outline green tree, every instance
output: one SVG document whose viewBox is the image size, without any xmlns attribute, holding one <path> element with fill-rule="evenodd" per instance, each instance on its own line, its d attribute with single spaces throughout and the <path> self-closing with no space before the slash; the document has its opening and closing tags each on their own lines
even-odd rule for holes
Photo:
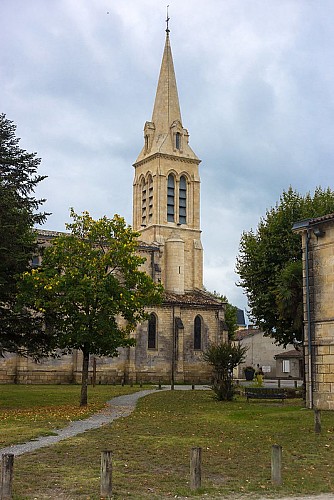
<svg viewBox="0 0 334 500">
<path fill-rule="evenodd" d="M 251 315 L 255 323 L 265 334 L 274 338 L 277 343 L 285 346 L 289 343 L 301 342 L 303 333 L 302 276 L 302 256 L 300 236 L 292 232 L 293 223 L 299 220 L 321 216 L 334 211 L 334 192 L 328 188 L 324 190 L 319 187 L 315 190 L 313 197 L 309 192 L 304 197 L 290 187 L 288 191 L 284 191 L 275 207 L 267 211 L 265 216 L 260 221 L 256 231 L 251 230 L 242 234 L 236 268 L 240 278 L 239 285 L 243 287 L 247 295 Z"/>
<path fill-rule="evenodd" d="M 88 212 L 78 215 L 72 210 L 71 215 L 73 222 L 66 225 L 70 233 L 58 236 L 51 246 L 45 249 L 41 267 L 25 273 L 22 282 L 22 300 L 26 307 L 32 308 L 38 316 L 45 320 L 46 333 L 53 341 L 53 346 L 65 350 L 79 349 L 83 352 L 82 383 L 80 405 L 87 405 L 88 370 L 90 355 L 114 357 L 118 355 L 118 347 L 134 346 L 134 339 L 129 337 L 136 325 L 147 317 L 145 307 L 161 302 L 162 287 L 155 284 L 145 272 L 139 270 L 140 265 L 146 260 L 136 254 L 138 244 L 137 239 L 138 234 L 125 224 L 124 219 L 116 215 L 111 219 L 104 217 L 96 221 L 92 219 Z"/>
<path fill-rule="evenodd" d="M 245 355 L 248 348 L 239 344 L 226 343 L 214 344 L 213 342 L 203 354 L 204 361 L 211 365 L 213 369 L 213 379 L 211 387 L 214 392 L 217 399 L 221 401 L 228 401 L 232 400 L 235 392 L 233 382 L 233 369 L 241 363 L 245 359 Z"/>
<path fill-rule="evenodd" d="M 303 271 L 302 260 L 290 262 L 284 267 L 277 277 L 276 285 L 276 300 L 278 316 L 280 321 L 285 321 L 288 325 L 291 332 L 303 332 L 303 300 L 302 275 Z"/>
<path fill-rule="evenodd" d="M 227 328 L 229 341 L 235 339 L 235 334 L 238 328 L 237 318 L 237 314 L 238 308 L 230 303 L 225 295 L 222 295 L 215 291 L 214 291 L 212 295 L 217 298 L 221 300 L 225 305 L 225 323 Z"/>
<path fill-rule="evenodd" d="M 45 200 L 39 200 L 34 197 L 34 191 L 38 184 L 46 177 L 36 174 L 41 160 L 36 157 L 36 153 L 29 153 L 18 146 L 20 139 L 15 136 L 16 127 L 4 114 L 0 114 L 0 355 L 5 351 L 20 351 L 24 345 L 32 353 L 44 349 L 46 343 L 41 343 L 40 326 L 37 320 L 30 315 L 28 311 L 20 312 L 15 309 L 18 277 L 24 271 L 29 268 L 32 256 L 36 249 L 36 235 L 33 228 L 35 224 L 40 224 L 45 221 L 47 214 L 38 212 L 39 207 Z"/>
</svg>

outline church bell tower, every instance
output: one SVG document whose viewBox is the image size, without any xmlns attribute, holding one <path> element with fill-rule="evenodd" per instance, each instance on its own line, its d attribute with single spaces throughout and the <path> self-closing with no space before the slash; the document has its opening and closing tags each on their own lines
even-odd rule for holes
<svg viewBox="0 0 334 500">
<path fill-rule="evenodd" d="M 203 288 L 203 254 L 201 242 L 200 217 L 200 188 L 199 167 L 200 161 L 189 145 L 189 135 L 187 129 L 183 128 L 172 55 L 167 18 L 166 38 L 151 122 L 146 122 L 144 128 L 144 145 L 134 165 L 135 171 L 133 187 L 133 228 L 140 233 L 140 240 L 145 243 L 158 245 L 162 256 L 161 280 L 166 291 L 179 294 Z"/>
</svg>

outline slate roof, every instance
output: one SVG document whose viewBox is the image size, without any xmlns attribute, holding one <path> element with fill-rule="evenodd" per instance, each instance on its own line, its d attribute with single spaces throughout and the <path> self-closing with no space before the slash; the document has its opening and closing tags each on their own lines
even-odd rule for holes
<svg viewBox="0 0 334 500">
<path fill-rule="evenodd" d="M 59 236 L 71 234 L 69 233 L 64 231 L 60 231 L 46 230 L 38 229 L 36 230 L 38 237 L 38 239 L 51 239 L 55 238 Z M 150 251 L 148 250 L 158 251 L 160 246 L 156 243 L 151 243 L 149 244 L 142 241 L 138 240 L 138 250 L 141 251 Z"/>
<path fill-rule="evenodd" d="M 238 308 L 237 311 L 237 324 L 241 326 L 246 326 L 244 311 L 243 310 Z"/>
</svg>

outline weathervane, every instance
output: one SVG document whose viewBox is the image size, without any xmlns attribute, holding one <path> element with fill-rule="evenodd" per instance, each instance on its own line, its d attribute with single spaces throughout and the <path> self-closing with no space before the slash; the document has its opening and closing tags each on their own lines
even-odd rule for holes
<svg viewBox="0 0 334 500">
<path fill-rule="evenodd" d="M 168 24 L 170 19 L 168 15 L 168 11 L 169 5 L 167 5 L 167 17 L 166 22 L 167 26 L 166 31 L 168 33 L 170 32 L 169 28 L 169 24 Z"/>
</svg>

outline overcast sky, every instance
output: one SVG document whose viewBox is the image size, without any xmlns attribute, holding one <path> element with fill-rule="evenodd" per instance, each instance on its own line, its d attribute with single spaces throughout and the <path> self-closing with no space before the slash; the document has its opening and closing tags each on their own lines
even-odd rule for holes
<svg viewBox="0 0 334 500">
<path fill-rule="evenodd" d="M 241 233 L 255 227 L 267 209 L 274 206 L 283 190 L 291 186 L 303 194 L 318 186 L 334 188 L 333 170 L 334 142 L 334 0 L 168 0 L 172 48 L 180 101 L 183 125 L 190 132 L 190 146 L 201 159 L 201 222 L 204 251 L 204 283 L 207 289 L 225 293 L 230 301 L 241 308 L 246 308 L 246 301 L 241 288 L 236 286 L 235 264 Z M 42 159 L 40 173 L 49 176 L 38 188 L 38 196 L 47 198 L 45 209 L 52 213 L 43 229 L 64 230 L 71 206 L 77 213 L 87 209 L 94 218 L 118 213 L 132 223 L 132 197 L 133 165 L 143 145 L 143 126 L 151 117 L 165 38 L 166 0 L 1 0 L 0 108 L 16 125 L 21 147 L 31 152 L 36 151 Z"/>
</svg>

